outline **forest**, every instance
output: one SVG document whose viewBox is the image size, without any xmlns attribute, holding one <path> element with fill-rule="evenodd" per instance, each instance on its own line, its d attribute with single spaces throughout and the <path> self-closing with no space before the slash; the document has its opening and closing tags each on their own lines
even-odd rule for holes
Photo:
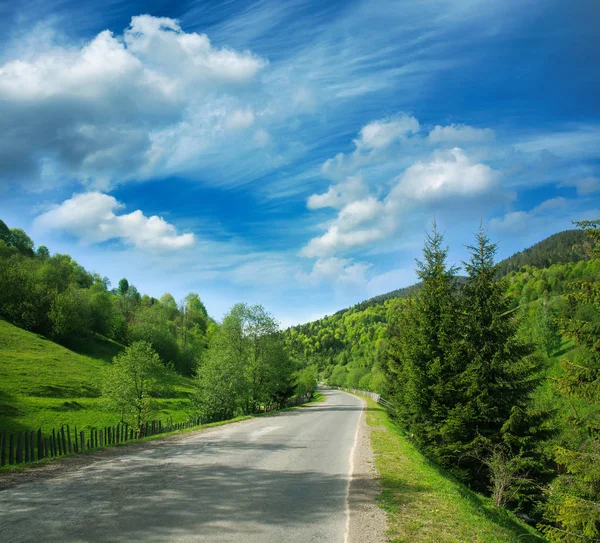
<svg viewBox="0 0 600 543">
<path fill-rule="evenodd" d="M 418 287 L 343 311 L 324 319 L 285 331 L 288 348 L 320 367 L 321 376 L 331 385 L 380 392 L 391 404 L 390 413 L 406 434 L 425 455 L 477 491 L 490 495 L 498 507 L 508 507 L 539 528 L 553 542 L 597 541 L 600 533 L 600 289 L 600 221 L 583 221 L 579 230 L 562 232 L 502 262 L 495 263 L 496 246 L 480 228 L 470 249 L 471 257 L 459 267 L 448 263 L 443 237 L 435 228 L 426 238 L 422 260 L 417 263 Z"/>
</svg>

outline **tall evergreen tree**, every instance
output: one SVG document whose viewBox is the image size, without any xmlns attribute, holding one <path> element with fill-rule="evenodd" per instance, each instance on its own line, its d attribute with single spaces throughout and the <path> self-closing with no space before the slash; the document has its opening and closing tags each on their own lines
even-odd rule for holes
<svg viewBox="0 0 600 543">
<path fill-rule="evenodd" d="M 465 368 L 459 380 L 460 400 L 455 410 L 450 413 L 443 431 L 448 457 L 454 456 L 476 487 L 484 488 L 487 483 L 486 471 L 482 469 L 482 458 L 501 448 L 503 454 L 521 458 L 521 470 L 530 474 L 544 470 L 544 461 L 535 443 L 548 436 L 545 424 L 549 414 L 533 410 L 530 395 L 539 383 L 543 360 L 535 352 L 535 345 L 522 342 L 517 336 L 518 324 L 505 293 L 506 288 L 502 280 L 498 280 L 498 266 L 493 262 L 498 244 L 491 243 L 484 228 L 480 228 L 476 236 L 476 244 L 468 247 L 472 257 L 463 264 L 468 276 L 462 291 L 461 348 Z"/>
<path fill-rule="evenodd" d="M 435 457 L 440 438 L 439 429 L 446 419 L 448 412 L 454 405 L 456 396 L 454 387 L 457 370 L 454 343 L 456 336 L 457 313 L 456 276 L 457 268 L 447 265 L 448 248 L 443 245 L 443 236 L 434 224 L 433 232 L 427 236 L 423 252 L 424 261 L 417 261 L 417 274 L 422 283 L 422 287 L 413 299 L 409 299 L 390 326 L 390 342 L 388 352 L 387 371 L 390 375 L 391 392 L 401 422 L 414 436 L 417 443 Z"/>
<path fill-rule="evenodd" d="M 566 336 L 573 339 L 578 348 L 577 355 L 573 361 L 561 360 L 563 373 L 557 384 L 558 391 L 568 399 L 573 411 L 569 422 L 579 430 L 579 440 L 556 450 L 555 458 L 561 473 L 552 485 L 545 518 L 552 524 L 542 527 L 551 542 L 584 543 L 600 541 L 600 416 L 597 410 L 589 407 L 597 404 L 600 397 L 600 280 L 581 281 L 570 284 L 569 302 L 573 307 L 590 306 L 596 318 L 583 320 L 577 317 L 561 320 L 562 329 Z M 591 258 L 600 258 L 600 220 L 574 223 L 585 230 L 592 245 L 590 253 Z"/>
</svg>

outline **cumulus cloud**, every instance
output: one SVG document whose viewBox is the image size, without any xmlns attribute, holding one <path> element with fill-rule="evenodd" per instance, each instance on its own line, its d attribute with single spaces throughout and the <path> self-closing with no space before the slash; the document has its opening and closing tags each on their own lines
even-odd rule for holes
<svg viewBox="0 0 600 543">
<path fill-rule="evenodd" d="M 454 148 L 448 151 L 435 153 L 431 160 L 427 162 L 419 161 L 407 169 L 401 177 L 399 183 L 392 191 L 390 195 L 391 199 L 409 198 L 420 201 L 434 201 L 455 196 L 469 197 L 487 192 L 495 184 L 498 173 L 485 164 L 473 162 L 461 148 Z"/>
<path fill-rule="evenodd" d="M 428 136 L 428 140 L 433 143 L 439 144 L 448 143 L 452 145 L 463 145 L 471 143 L 481 143 L 495 140 L 495 134 L 494 130 L 487 128 L 482 129 L 462 124 L 454 124 L 445 126 L 436 125 L 430 132 Z"/>
<path fill-rule="evenodd" d="M 37 226 L 49 229 L 66 231 L 81 239 L 85 243 L 98 243 L 114 239 L 119 239 L 138 248 L 162 251 L 170 251 L 192 246 L 196 242 L 192 233 L 178 234 L 174 226 L 158 216 L 147 217 L 139 210 L 126 214 L 118 215 L 114 213 L 125 206 L 110 195 L 97 192 L 89 192 L 76 195 L 37 217 L 35 222 Z"/>
<path fill-rule="evenodd" d="M 144 16 L 134 17 L 122 37 L 105 30 L 81 46 L 53 45 L 0 65 L 0 129 L 4 135 L 0 148 L 1 175 L 12 180 L 43 180 L 44 172 L 52 171 L 51 183 L 63 176 L 106 187 L 115 182 L 131 178 L 146 178 L 185 169 L 185 165 L 172 157 L 197 157 L 204 144 L 227 131 L 248 127 L 254 123 L 254 112 L 237 97 L 245 85 L 251 83 L 266 65 L 265 60 L 249 52 L 215 47 L 205 34 L 185 33 L 174 19 Z"/>
<path fill-rule="evenodd" d="M 397 152 L 397 147 L 405 147 L 421 140 L 419 136 L 420 126 L 418 119 L 406 114 L 400 114 L 391 118 L 374 121 L 363 126 L 360 130 L 357 138 L 353 139 L 354 151 L 348 154 L 339 153 L 334 157 L 325 161 L 321 168 L 322 175 L 329 179 L 340 181 L 356 172 L 362 168 L 368 168 L 379 163 L 390 160 L 390 154 Z"/>
<path fill-rule="evenodd" d="M 356 176 L 351 176 L 346 181 L 336 185 L 330 186 L 326 192 L 321 194 L 314 194 L 309 197 L 307 203 L 307 207 L 312 210 L 329 207 L 334 208 L 341 208 L 346 204 L 368 195 L 368 188 L 361 178 Z"/>
<path fill-rule="evenodd" d="M 389 237 L 397 231 L 402 222 L 403 215 L 417 208 L 427 206 L 438 206 L 458 198 L 470 200 L 490 193 L 497 187 L 498 173 L 487 165 L 474 161 L 460 148 L 434 152 L 427 161 L 418 161 L 394 178 L 386 196 L 379 198 L 368 194 L 368 187 L 352 178 L 331 188 L 326 193 L 313 195 L 306 201 L 309 209 L 328 207 L 339 209 L 337 216 L 327 224 L 325 233 L 310 240 L 301 250 L 300 255 L 313 258 L 323 258 L 358 249 Z"/>
<path fill-rule="evenodd" d="M 354 142 L 358 149 L 382 149 L 387 147 L 395 141 L 405 138 L 410 135 L 418 133 L 421 128 L 417 119 L 405 114 L 403 114 L 398 117 L 392 119 L 375 121 L 364 126 L 361 130 L 358 138 Z"/>
</svg>

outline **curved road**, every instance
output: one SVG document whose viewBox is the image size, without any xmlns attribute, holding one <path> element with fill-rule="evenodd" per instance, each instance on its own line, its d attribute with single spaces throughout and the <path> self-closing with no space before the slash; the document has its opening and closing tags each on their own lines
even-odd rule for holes
<svg viewBox="0 0 600 543">
<path fill-rule="evenodd" d="M 241 541 L 245 543 L 290 542 L 344 542 L 347 537 L 348 521 L 347 498 L 353 453 L 362 407 L 362 400 L 342 392 L 325 391 L 327 402 L 268 417 L 259 418 L 182 436 L 129 447 L 84 465 L 22 483 L 0 492 L 0 539 L 3 543 L 28 541 L 95 542 L 204 542 Z"/>
</svg>

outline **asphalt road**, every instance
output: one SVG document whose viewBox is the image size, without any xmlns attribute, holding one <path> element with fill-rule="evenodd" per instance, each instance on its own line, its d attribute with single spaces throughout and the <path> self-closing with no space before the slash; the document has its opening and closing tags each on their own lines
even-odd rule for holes
<svg viewBox="0 0 600 543">
<path fill-rule="evenodd" d="M 326 390 L 327 402 L 268 417 L 259 418 L 165 440 L 130 447 L 102 459 L 18 484 L 0 492 L 0 541 L 4 543 L 29 541 L 94 542 L 204 542 L 241 541 L 245 543 L 324 542 L 333 543 L 347 541 L 349 477 L 362 407 L 359 398 L 340 392 Z"/>
</svg>

